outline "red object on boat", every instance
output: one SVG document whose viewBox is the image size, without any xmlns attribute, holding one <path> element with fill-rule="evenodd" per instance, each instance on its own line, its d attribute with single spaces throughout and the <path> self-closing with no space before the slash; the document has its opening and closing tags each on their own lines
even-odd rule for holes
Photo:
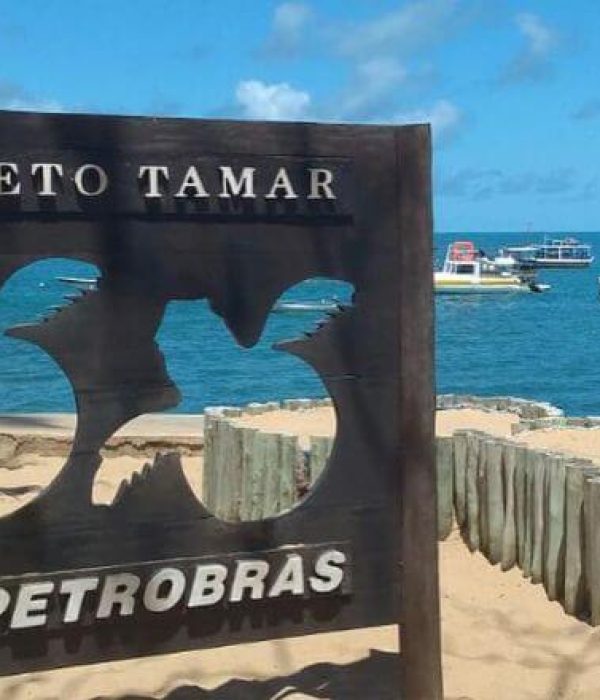
<svg viewBox="0 0 600 700">
<path fill-rule="evenodd" d="M 473 242 L 469 241 L 460 241 L 452 244 L 450 252 L 450 261 L 471 262 L 475 260 L 476 256 L 476 251 Z"/>
</svg>

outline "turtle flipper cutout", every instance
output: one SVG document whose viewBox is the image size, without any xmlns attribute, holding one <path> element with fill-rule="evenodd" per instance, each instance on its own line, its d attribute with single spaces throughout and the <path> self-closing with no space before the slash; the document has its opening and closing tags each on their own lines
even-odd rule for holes
<svg viewBox="0 0 600 700">
<path fill-rule="evenodd" d="M 130 290 L 117 293 L 103 285 L 98 291 L 85 291 L 69 305 L 59 310 L 39 323 L 17 326 L 6 330 L 7 335 L 31 342 L 49 354 L 65 373 L 72 385 L 78 410 L 78 422 L 71 454 L 62 470 L 42 496 L 30 505 L 40 507 L 39 499 L 52 500 L 52 507 L 44 517 L 64 517 L 65 511 L 81 513 L 91 506 L 93 481 L 100 463 L 99 450 L 110 436 L 122 425 L 141 414 L 160 411 L 176 406 L 180 399 L 179 391 L 168 376 L 162 355 L 154 339 L 165 306 L 164 302 Z"/>
</svg>

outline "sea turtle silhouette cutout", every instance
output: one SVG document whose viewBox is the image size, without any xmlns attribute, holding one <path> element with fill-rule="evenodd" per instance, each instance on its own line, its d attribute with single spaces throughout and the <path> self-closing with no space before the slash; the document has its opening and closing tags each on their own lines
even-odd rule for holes
<svg viewBox="0 0 600 700">
<path fill-rule="evenodd" d="M 140 290 L 131 284 L 114 284 L 110 277 L 101 276 L 95 289 L 84 289 L 66 305 L 53 311 L 39 322 L 15 326 L 5 331 L 8 336 L 32 343 L 48 354 L 62 370 L 73 388 L 77 411 L 77 425 L 71 451 L 63 467 L 47 488 L 31 502 L 6 517 L 15 520 L 31 518 L 32 512 L 42 514 L 45 521 L 92 517 L 95 509 L 107 507 L 92 504 L 93 482 L 102 462 L 100 451 L 110 437 L 124 424 L 143 414 L 164 411 L 179 405 L 181 393 L 168 373 L 163 355 L 155 339 L 166 309 L 167 298 L 148 294 L 146 287 Z M 135 500 L 138 509 L 153 500 L 153 511 L 172 512 L 208 515 L 208 511 L 198 502 L 185 477 L 178 454 L 157 455 L 152 466 L 148 465 L 128 484 L 124 482 L 110 507 L 125 511 Z M 347 309 L 341 306 L 313 330 L 305 332 L 302 338 L 276 343 L 274 348 L 292 354 L 308 364 L 319 376 L 340 374 L 340 370 L 323 364 L 320 358 L 339 355 L 337 326 L 343 326 Z M 233 336 L 232 342 L 246 341 L 246 345 L 257 343 L 265 325 L 270 308 L 260 319 L 260 329 L 244 336 L 244 319 L 235 312 L 224 319 Z M 154 490 L 154 500 L 147 497 Z"/>
</svg>

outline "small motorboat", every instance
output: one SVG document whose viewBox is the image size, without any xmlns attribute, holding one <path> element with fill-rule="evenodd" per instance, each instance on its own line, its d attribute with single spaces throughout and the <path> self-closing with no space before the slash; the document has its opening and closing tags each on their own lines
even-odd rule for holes
<svg viewBox="0 0 600 700">
<path fill-rule="evenodd" d="M 335 312 L 343 310 L 344 306 L 338 299 L 323 299 L 316 301 L 280 301 L 275 304 L 273 311 L 281 313 L 285 312 L 289 313 L 304 312 L 314 313 L 315 312 Z"/>
<path fill-rule="evenodd" d="M 55 279 L 61 283 L 76 287 L 79 289 L 93 290 L 96 289 L 98 281 L 97 278 L 86 278 L 74 277 L 60 276 Z"/>
<path fill-rule="evenodd" d="M 548 290 L 550 286 L 538 283 L 530 272 L 526 274 L 520 274 L 514 260 L 490 259 L 481 251 L 477 250 L 472 241 L 459 241 L 451 244 L 448 248 L 442 270 L 434 272 L 434 289 L 436 294 L 455 294 L 472 293 L 481 294 L 515 292 L 539 292 Z"/>
</svg>

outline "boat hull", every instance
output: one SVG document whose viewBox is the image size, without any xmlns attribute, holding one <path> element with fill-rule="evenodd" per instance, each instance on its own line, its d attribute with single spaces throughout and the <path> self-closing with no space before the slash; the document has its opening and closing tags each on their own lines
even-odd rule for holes
<svg viewBox="0 0 600 700">
<path fill-rule="evenodd" d="M 498 294 L 530 292 L 532 290 L 526 285 L 485 285 L 479 284 L 449 285 L 441 283 L 434 283 L 434 290 L 435 294 L 446 295 L 483 294 Z"/>
<path fill-rule="evenodd" d="M 555 269 L 572 268 L 580 269 L 589 267 L 593 263 L 594 257 L 589 259 L 579 260 L 562 260 L 540 259 L 536 259 L 530 262 L 537 268 L 553 268 Z"/>
</svg>

